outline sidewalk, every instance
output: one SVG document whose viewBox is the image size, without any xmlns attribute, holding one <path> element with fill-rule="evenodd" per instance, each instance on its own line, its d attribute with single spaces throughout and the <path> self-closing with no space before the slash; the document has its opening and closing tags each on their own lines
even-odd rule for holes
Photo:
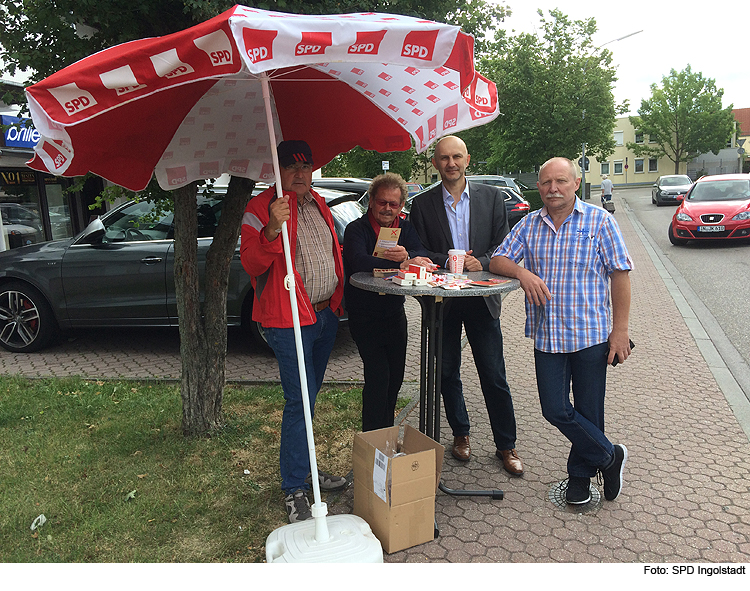
<svg viewBox="0 0 750 591">
<path fill-rule="evenodd" d="M 452 497 L 438 491 L 435 517 L 441 534 L 434 541 L 385 557 L 386 562 L 533 562 L 556 563 L 619 562 L 623 563 L 750 562 L 750 403 L 733 381 L 684 297 L 619 196 L 615 196 L 616 216 L 635 263 L 632 279 L 631 336 L 637 346 L 628 362 L 609 371 L 607 402 L 607 432 L 613 441 L 626 444 L 630 453 L 622 496 L 614 503 L 595 498 L 586 509 L 566 507 L 559 494 L 558 485 L 566 476 L 567 440 L 542 418 L 536 391 L 532 343 L 522 335 L 525 316 L 522 290 L 511 293 L 505 300 L 502 315 L 507 373 L 514 400 L 518 430 L 517 448 L 526 468 L 523 478 L 514 478 L 505 473 L 495 456 L 486 411 L 469 346 L 465 347 L 462 375 L 472 426 L 472 460 L 466 465 L 446 454 L 442 482 L 451 489 L 503 489 L 504 500 Z M 181 371 L 177 330 L 119 330 L 74 332 L 70 340 L 41 353 L 21 356 L 0 351 L 0 373 L 32 376 L 73 375 L 102 378 L 179 379 Z M 226 379 L 246 383 L 278 380 L 278 370 L 271 354 L 260 350 L 235 331 L 230 331 Z M 342 327 L 326 373 L 326 381 L 359 383 L 362 375 L 362 364 L 346 327 Z M 419 306 L 413 298 L 407 298 L 410 337 L 404 393 L 418 391 L 419 337 Z M 328 501 L 331 514 L 351 511 L 352 489 Z M 443 417 L 442 442 L 448 446 L 453 441 Z M 417 427 L 418 414 L 415 408 L 404 421 Z"/>
<path fill-rule="evenodd" d="M 458 463 L 447 452 L 442 479 L 448 488 L 485 489 L 502 488 L 505 499 L 455 498 L 438 492 L 436 504 L 439 539 L 386 557 L 387 562 L 620 562 L 625 563 L 750 562 L 750 443 L 685 322 L 685 300 L 680 300 L 682 314 L 666 285 L 663 269 L 655 265 L 620 199 L 615 198 L 617 219 L 636 266 L 632 278 L 631 336 L 637 346 L 630 360 L 609 372 L 606 416 L 608 433 L 613 441 L 625 443 L 630 451 L 623 493 L 615 503 L 595 498 L 587 509 L 567 507 L 561 500 L 557 484 L 566 477 L 567 441 L 542 418 L 537 397 L 531 341 L 523 336 L 524 312 L 523 293 L 519 290 L 506 297 L 502 317 L 508 378 L 514 398 L 518 428 L 517 447 L 526 467 L 521 479 L 506 475 L 495 456 L 488 421 L 469 347 L 465 348 L 462 374 L 472 425 L 473 459 L 467 464 Z M 748 399 L 735 391 L 728 393 L 740 416 L 748 417 Z M 443 427 L 442 442 L 448 447 L 452 439 Z M 407 420 L 415 427 L 416 415 Z"/>
</svg>

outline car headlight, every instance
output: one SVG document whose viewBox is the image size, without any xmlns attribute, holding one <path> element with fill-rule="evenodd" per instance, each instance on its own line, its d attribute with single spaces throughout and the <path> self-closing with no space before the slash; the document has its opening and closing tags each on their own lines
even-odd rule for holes
<svg viewBox="0 0 750 591">
<path fill-rule="evenodd" d="M 740 213 L 736 215 L 731 219 L 734 221 L 742 221 L 750 219 L 750 211 L 746 211 Z"/>
<path fill-rule="evenodd" d="M 677 221 L 688 222 L 693 221 L 693 219 L 687 214 L 681 212 L 676 214 L 676 217 Z"/>
</svg>

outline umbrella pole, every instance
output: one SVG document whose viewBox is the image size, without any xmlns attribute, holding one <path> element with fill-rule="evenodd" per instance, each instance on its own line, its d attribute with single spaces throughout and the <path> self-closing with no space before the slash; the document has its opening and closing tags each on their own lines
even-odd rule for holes
<svg viewBox="0 0 750 591">
<path fill-rule="evenodd" d="M 319 542 L 325 542 L 330 538 L 326 521 L 327 505 L 321 501 L 315 448 L 313 435 L 312 418 L 309 396 L 297 301 L 293 266 L 291 258 L 291 251 L 286 221 L 282 225 L 282 236 L 287 273 L 286 280 L 286 287 L 289 291 L 301 389 L 308 448 L 314 497 L 314 503 L 311 508 L 315 523 L 315 539 Z M 260 77 L 269 133 L 276 187 L 277 197 L 282 198 L 283 196 L 275 133 L 271 108 L 269 78 L 266 73 L 262 73 Z"/>
</svg>

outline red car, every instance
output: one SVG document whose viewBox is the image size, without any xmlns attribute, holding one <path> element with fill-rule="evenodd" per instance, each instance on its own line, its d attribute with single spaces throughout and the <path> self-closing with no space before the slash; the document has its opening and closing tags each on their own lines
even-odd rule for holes
<svg viewBox="0 0 750 591">
<path fill-rule="evenodd" d="M 750 174 L 727 174 L 702 177 L 695 182 L 678 207 L 669 226 L 669 241 L 675 245 L 684 245 L 690 240 L 713 239 L 750 239 Z"/>
</svg>

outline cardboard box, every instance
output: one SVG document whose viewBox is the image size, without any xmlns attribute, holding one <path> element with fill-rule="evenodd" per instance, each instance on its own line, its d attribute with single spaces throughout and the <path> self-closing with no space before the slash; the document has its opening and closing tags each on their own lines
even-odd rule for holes
<svg viewBox="0 0 750 591">
<path fill-rule="evenodd" d="M 443 446 L 410 426 L 404 428 L 403 444 L 397 451 L 405 454 L 392 458 L 398 446 L 399 426 L 394 427 L 356 434 L 353 447 L 354 481 L 354 514 L 361 517 L 367 522 L 387 553 L 393 553 L 434 539 L 435 511 L 435 496 L 440 479 L 444 452 Z"/>
</svg>

